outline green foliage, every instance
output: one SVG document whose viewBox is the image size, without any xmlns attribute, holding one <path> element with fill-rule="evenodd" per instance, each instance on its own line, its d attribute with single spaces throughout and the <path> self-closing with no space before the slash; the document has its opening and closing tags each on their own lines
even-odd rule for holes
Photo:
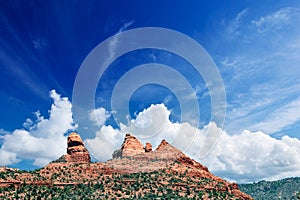
<svg viewBox="0 0 300 200">
<path fill-rule="evenodd" d="M 266 200 L 287 199 L 291 200 L 296 199 L 300 199 L 300 178 L 287 178 L 282 180 L 274 181 L 261 181 L 257 183 L 247 184 L 240 184 L 239 187 L 240 190 L 252 196 L 254 199 L 259 200 Z"/>
<path fill-rule="evenodd" d="M 5 172 L 0 172 L 0 179 L 2 179 L 6 180 L 6 177 Z"/>
<path fill-rule="evenodd" d="M 195 177 L 183 176 L 183 174 L 169 171 L 165 169 L 152 172 L 125 174 L 120 174 L 116 173 L 109 175 L 100 173 L 90 178 L 72 177 L 78 174 L 86 173 L 85 168 L 79 164 L 75 164 L 68 168 L 64 165 L 54 166 L 54 172 L 44 171 L 40 173 L 39 170 L 26 172 L 26 171 L 0 173 L 0 176 L 12 180 L 24 173 L 30 178 L 22 181 L 17 187 L 12 186 L 0 188 L 0 199 L 24 199 L 48 199 L 200 199 L 208 197 L 212 199 L 236 199 L 232 194 L 227 192 L 224 185 L 212 179 Z M 30 184 L 34 181 L 53 181 L 48 185 L 42 185 Z M 46 180 L 45 174 L 48 178 Z"/>
</svg>

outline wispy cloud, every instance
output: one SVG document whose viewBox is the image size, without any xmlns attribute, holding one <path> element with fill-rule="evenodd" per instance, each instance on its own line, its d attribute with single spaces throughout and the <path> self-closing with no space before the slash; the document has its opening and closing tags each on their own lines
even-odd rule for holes
<svg viewBox="0 0 300 200">
<path fill-rule="evenodd" d="M 245 9 L 243 10 L 236 15 L 234 19 L 230 21 L 229 25 L 227 26 L 226 31 L 227 32 L 229 37 L 232 38 L 238 36 L 240 34 L 239 29 L 243 19 L 246 15 L 248 11 L 248 9 Z"/>
<path fill-rule="evenodd" d="M 234 59 L 230 60 L 227 56 L 223 61 L 219 62 L 224 66 L 227 67 L 233 67 L 237 65 L 240 60 L 241 59 Z"/>
<path fill-rule="evenodd" d="M 253 130 L 261 130 L 267 133 L 271 134 L 280 131 L 286 127 L 291 125 L 300 120 L 300 114 L 299 110 L 300 106 L 300 98 L 297 99 L 277 109 L 273 112 L 267 116 L 265 120 L 261 122 L 250 127 Z"/>
<path fill-rule="evenodd" d="M 131 27 L 132 23 L 133 25 L 135 21 L 134 20 L 124 23 L 124 25 L 119 29 L 118 33 L 122 32 L 127 30 L 130 25 Z"/>
<path fill-rule="evenodd" d="M 108 45 L 109 57 L 108 55 L 107 62 L 110 62 L 111 60 L 115 55 L 115 51 L 117 47 L 119 41 L 118 36 L 115 36 L 110 42 Z M 134 20 L 124 23 L 122 27 L 118 30 L 117 34 L 118 34 L 127 30 L 129 26 L 131 26 L 134 22 Z"/>
<path fill-rule="evenodd" d="M 274 31 L 276 31 L 280 29 L 286 25 L 291 24 L 292 18 L 297 17 L 299 17 L 299 9 L 297 8 L 288 7 L 280 9 L 279 10 L 269 15 L 263 16 L 256 20 L 252 20 L 252 24 L 254 24 L 257 28 L 260 33 L 264 33 Z"/>
<path fill-rule="evenodd" d="M 163 103 L 167 105 L 172 99 L 172 96 L 171 95 L 167 95 L 163 100 Z"/>
<path fill-rule="evenodd" d="M 7 74 L 5 78 L 10 81 L 11 84 L 17 84 L 16 88 L 22 87 L 23 91 L 26 87 L 26 92 L 33 93 L 39 97 L 47 100 L 47 93 L 50 89 L 45 81 L 48 80 L 54 83 L 55 87 L 63 91 L 63 87 L 61 87 L 48 68 L 47 63 L 42 56 L 37 55 L 36 51 L 33 49 L 41 50 L 48 46 L 47 39 L 44 37 L 33 37 L 31 30 L 29 30 L 27 26 L 17 27 L 12 23 L 10 18 L 4 16 L 0 18 L 0 26 L 7 30 L 8 34 L 3 35 L 0 39 L 0 53 L 1 57 L 0 62 L 3 72 Z M 36 71 L 32 68 L 37 68 L 42 69 L 43 74 L 43 78 L 41 78 L 41 74 L 37 75 Z M 32 45 L 27 45 L 26 40 L 32 43 Z M 15 91 L 7 91 L 10 93 L 17 92 Z M 36 67 L 32 67 L 33 64 Z M 16 96 L 13 93 L 12 96 Z M 50 55 L 44 56 L 46 57 Z"/>
<path fill-rule="evenodd" d="M 11 79 L 11 83 L 20 85 L 20 83 L 21 83 L 23 87 L 29 90 L 38 96 L 42 98 L 47 98 L 47 92 L 44 91 L 48 91 L 47 87 L 35 74 L 30 72 L 29 68 L 30 68 L 24 60 L 18 56 L 14 55 L 16 54 L 10 50 L 6 50 L 0 49 L 0 53 L 2 56 L 0 62 L 2 65 L 2 70 L 4 70 L 7 74 L 6 78 L 10 77 Z M 13 91 L 7 91 L 10 92 L 15 92 Z"/>
<path fill-rule="evenodd" d="M 253 131 L 261 130 L 266 132 L 270 134 L 281 131 L 299 120 L 294 119 L 293 123 L 290 118 L 288 119 L 279 119 L 282 117 L 282 113 L 288 112 L 292 115 L 293 110 L 290 106 L 294 105 L 298 96 L 298 92 L 300 88 L 300 84 L 291 84 L 282 82 L 282 86 L 280 87 L 276 84 L 270 85 L 270 83 L 253 85 L 249 90 L 234 95 L 236 98 L 229 100 L 227 109 L 226 130 L 231 133 L 236 133 L 246 129 Z M 277 114 L 279 118 L 275 121 Z M 297 107 L 294 107 L 295 111 L 297 111 Z M 294 117 L 298 116 L 296 114 Z"/>
<path fill-rule="evenodd" d="M 48 45 L 45 39 L 38 38 L 33 40 L 32 41 L 33 47 L 36 49 L 43 49 L 48 46 Z"/>
<path fill-rule="evenodd" d="M 284 7 L 267 14 L 263 10 L 258 12 L 254 12 L 250 9 L 242 10 L 232 21 L 229 27 L 224 28 L 225 32 L 238 30 L 239 37 L 232 38 L 235 42 L 230 44 L 224 39 L 224 45 L 230 45 L 224 51 L 229 48 L 233 49 L 220 59 L 219 58 L 220 68 L 224 79 L 227 95 L 228 104 L 226 123 L 226 131 L 233 133 L 241 132 L 243 129 L 256 130 L 263 130 L 270 134 L 285 130 L 293 124 L 298 122 L 298 116 L 296 113 L 292 118 L 293 105 L 297 105 L 294 101 L 299 98 L 300 81 L 299 80 L 300 72 L 298 68 L 300 60 L 299 55 L 300 50 L 299 39 L 300 29 L 296 27 L 300 22 L 299 7 Z M 284 121 L 275 120 L 277 115 L 284 115 L 288 115 Z"/>
</svg>

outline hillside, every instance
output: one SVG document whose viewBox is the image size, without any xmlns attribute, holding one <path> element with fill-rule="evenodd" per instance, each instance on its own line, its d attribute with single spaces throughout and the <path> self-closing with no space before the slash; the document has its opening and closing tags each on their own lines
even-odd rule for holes
<svg viewBox="0 0 300 200">
<path fill-rule="evenodd" d="M 295 199 L 300 199 L 300 179 L 299 177 L 297 178 L 288 178 L 276 181 L 261 181 L 257 183 L 247 184 L 240 184 L 239 186 L 240 190 L 246 193 L 251 195 L 254 199 L 259 200 L 267 200 L 288 199 L 290 200 Z"/>
<path fill-rule="evenodd" d="M 113 159 L 103 162 L 91 163 L 89 154 L 80 137 L 77 133 L 71 133 L 68 138 L 68 143 L 67 154 L 62 156 L 57 160 L 38 170 L 32 171 L 24 171 L 2 167 L 0 171 L 0 198 L 11 199 L 76 199 L 86 198 L 91 199 L 143 199 L 160 198 L 164 199 L 168 198 L 195 199 L 253 199 L 239 190 L 237 183 L 230 183 L 222 179 L 211 174 L 207 168 L 194 160 L 190 158 L 164 140 L 161 143 L 153 152 L 151 144 L 147 143 L 145 147 L 132 135 L 126 134 L 124 141 L 120 149 L 113 152 Z"/>
</svg>

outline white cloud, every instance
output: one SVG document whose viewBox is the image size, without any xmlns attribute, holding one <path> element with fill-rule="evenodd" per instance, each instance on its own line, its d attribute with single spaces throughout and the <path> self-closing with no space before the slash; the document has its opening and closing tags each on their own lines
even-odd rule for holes
<svg viewBox="0 0 300 200">
<path fill-rule="evenodd" d="M 95 109 L 91 110 L 89 114 L 90 120 L 96 124 L 96 125 L 100 126 L 104 125 L 105 121 L 110 117 L 110 113 L 103 108 L 102 107 Z"/>
<path fill-rule="evenodd" d="M 300 150 L 300 143 L 299 139 L 289 137 L 285 136 L 278 140 L 262 132 L 256 132 L 244 131 L 238 135 L 229 135 L 224 131 L 220 139 L 220 140 L 210 155 L 201 161 L 204 164 L 208 166 L 208 168 L 218 175 L 231 180 L 235 180 L 241 182 L 248 182 L 262 180 L 271 180 L 294 176 L 300 176 L 300 161 L 298 157 Z"/>
<path fill-rule="evenodd" d="M 124 136 L 123 132 L 110 126 L 102 126 L 99 131 L 96 132 L 96 134 L 95 138 L 91 139 L 86 139 L 84 142 L 86 146 L 89 150 L 92 155 L 97 159 L 101 161 L 105 161 L 112 158 L 112 154 L 116 149 L 120 148 L 124 138 Z"/>
<path fill-rule="evenodd" d="M 6 166 L 10 165 L 14 163 L 20 162 L 20 159 L 17 158 L 16 154 L 8 151 L 2 150 L 0 150 L 0 165 L 2 166 Z"/>
<path fill-rule="evenodd" d="M 257 27 L 259 32 L 262 33 L 270 32 L 271 31 L 275 31 L 281 29 L 282 27 L 291 23 L 291 19 L 297 16 L 299 11 L 298 9 L 290 7 L 285 7 L 287 8 L 282 8 L 275 12 L 269 15 L 261 17 L 257 20 L 252 20 L 252 24 L 253 24 Z"/>
<path fill-rule="evenodd" d="M 15 129 L 11 134 L 7 134 L 3 136 L 3 143 L 0 149 L 0 153 L 1 157 L 0 161 L 0 165 L 8 165 L 15 164 L 24 159 L 29 159 L 34 160 L 33 165 L 42 166 L 57 158 L 66 152 L 66 136 L 63 135 L 69 130 L 77 127 L 73 121 L 71 109 L 72 105 L 67 98 L 62 97 L 53 90 L 49 94 L 54 101 L 49 112 L 49 119 L 46 119 L 37 112 L 36 114 L 37 118 L 36 122 L 32 122 L 32 120 L 26 120 L 26 130 Z M 32 126 L 29 126 L 30 122 Z"/>
</svg>

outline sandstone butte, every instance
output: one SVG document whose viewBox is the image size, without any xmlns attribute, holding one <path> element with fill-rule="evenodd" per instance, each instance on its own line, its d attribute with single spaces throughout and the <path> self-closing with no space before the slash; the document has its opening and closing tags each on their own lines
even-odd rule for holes
<svg viewBox="0 0 300 200">
<path fill-rule="evenodd" d="M 56 186 L 75 185 L 79 183 L 83 183 L 88 180 L 95 181 L 99 178 L 99 174 L 108 176 L 115 174 L 127 174 L 143 172 L 151 172 L 164 169 L 167 174 L 182 174 L 193 179 L 200 179 L 206 178 L 224 186 L 217 190 L 226 191 L 234 195 L 236 199 L 249 200 L 253 199 L 250 196 L 240 191 L 236 183 L 231 183 L 210 173 L 207 167 L 192 159 L 176 148 L 169 144 L 166 140 L 162 140 L 158 147 L 153 151 L 151 143 L 146 143 L 145 146 L 134 136 L 130 134 L 126 134 L 122 146 L 112 154 L 113 158 L 105 162 L 101 162 L 91 163 L 91 158 L 89 152 L 85 147 L 79 133 L 72 132 L 68 137 L 67 142 L 67 153 L 36 172 L 39 177 L 43 177 L 43 181 L 37 181 L 36 174 L 30 173 L 20 173 L 15 177 L 4 180 L 0 178 L 0 187 L 7 187 L 12 184 L 18 187 L 22 184 Z M 0 172 L 4 172 L 11 171 L 18 172 L 18 170 L 5 167 L 0 167 Z M 217 185 L 204 185 L 203 187 L 209 189 Z M 54 176 L 59 173 L 61 176 Z M 176 187 L 180 186 L 179 182 Z"/>
<path fill-rule="evenodd" d="M 64 159 L 68 162 L 78 162 L 89 163 L 91 160 L 90 155 L 88 151 L 85 147 L 81 138 L 80 135 L 74 132 L 73 132 L 68 136 L 67 141 L 67 153 L 68 154 L 64 155 Z"/>
</svg>

